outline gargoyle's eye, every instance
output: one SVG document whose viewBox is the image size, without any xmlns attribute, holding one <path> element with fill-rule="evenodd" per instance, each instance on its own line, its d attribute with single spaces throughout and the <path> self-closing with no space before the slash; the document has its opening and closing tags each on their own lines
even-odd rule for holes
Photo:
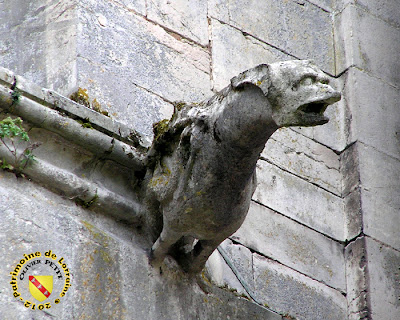
<svg viewBox="0 0 400 320">
<path fill-rule="evenodd" d="M 307 76 L 300 80 L 300 86 L 309 86 L 315 83 L 317 79 L 316 77 L 312 76 Z"/>
</svg>

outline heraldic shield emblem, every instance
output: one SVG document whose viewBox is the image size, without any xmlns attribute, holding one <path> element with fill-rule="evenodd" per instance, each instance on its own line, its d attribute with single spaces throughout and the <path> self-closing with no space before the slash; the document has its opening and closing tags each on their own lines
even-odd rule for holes
<svg viewBox="0 0 400 320">
<path fill-rule="evenodd" d="M 30 292 L 35 299 L 41 302 L 48 298 L 50 295 L 53 289 L 53 276 L 42 276 L 36 275 L 34 276 L 30 275 L 29 278 L 29 288 Z"/>
</svg>

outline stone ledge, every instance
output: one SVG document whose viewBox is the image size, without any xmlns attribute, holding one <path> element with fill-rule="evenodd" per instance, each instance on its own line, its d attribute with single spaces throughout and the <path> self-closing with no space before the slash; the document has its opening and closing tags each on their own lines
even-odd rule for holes
<svg viewBox="0 0 400 320">
<path fill-rule="evenodd" d="M 110 214 L 116 218 L 137 224 L 141 223 L 139 216 L 140 206 L 134 193 L 135 173 L 144 169 L 146 143 L 139 135 L 136 141 L 130 140 L 121 133 L 121 129 L 126 134 L 130 131 L 122 125 L 50 90 L 41 88 L 19 76 L 15 76 L 11 71 L 0 68 L 0 110 L 4 115 L 11 114 L 20 117 L 24 120 L 24 126 L 30 127 L 29 132 L 33 143 L 42 143 L 43 147 L 38 147 L 34 152 L 36 160 L 32 162 L 21 171 L 34 181 L 63 196 L 75 201 L 84 207 L 100 213 Z M 5 146 L 0 146 L 0 158 L 12 164 L 14 160 L 12 155 Z M 12 97 L 12 93 L 18 93 L 18 100 L 14 101 Z M 115 172 L 124 172 L 128 170 L 128 174 L 116 176 Z M 23 146 L 18 146 L 17 152 L 23 152 Z M 87 123 L 89 127 L 84 127 L 80 121 Z M 98 170 L 111 172 L 98 174 Z M 110 168 L 107 164 L 110 160 L 113 164 Z M 108 178 L 101 178 L 105 174 Z M 115 188 L 116 183 L 119 187 Z"/>
<path fill-rule="evenodd" d="M 0 66 L 0 86 L 10 89 L 14 83 L 23 96 L 42 105 L 56 110 L 60 110 L 66 113 L 73 118 L 85 119 L 89 119 L 90 122 L 103 132 L 117 139 L 137 147 L 149 147 L 151 142 L 147 136 L 141 135 L 125 125 L 111 118 L 105 116 L 91 109 L 85 107 L 61 95 L 53 90 L 43 88 L 31 82 L 7 69 Z"/>
</svg>

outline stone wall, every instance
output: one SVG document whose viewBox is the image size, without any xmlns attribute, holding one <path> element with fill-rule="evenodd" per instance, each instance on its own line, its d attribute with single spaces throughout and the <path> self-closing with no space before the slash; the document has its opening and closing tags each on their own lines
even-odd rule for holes
<svg viewBox="0 0 400 320">
<path fill-rule="evenodd" d="M 32 140 L 43 144 L 34 151 L 38 161 L 26 174 L 28 178 L 18 178 L 12 173 L 0 170 L 0 209 L 5 219 L 0 223 L 4 261 L 1 268 L 0 314 L 6 319 L 48 318 L 50 313 L 61 319 L 240 319 L 256 317 L 263 319 L 397 319 L 400 315 L 399 174 L 400 170 L 399 51 L 400 36 L 397 1 L 347 0 L 245 0 L 172 1 L 156 0 L 43 0 L 26 3 L 22 0 L 0 0 L 0 65 L 13 71 L 2 70 L 2 119 L 10 112 L 23 118 Z M 171 115 L 174 101 L 196 102 L 205 99 L 229 84 L 230 78 L 255 65 L 290 59 L 313 59 L 343 93 L 342 101 L 328 108 L 329 124 L 320 127 L 281 129 L 269 140 L 257 166 L 258 184 L 248 216 L 242 227 L 211 256 L 202 282 L 189 280 L 169 258 L 162 276 L 148 265 L 147 253 L 151 243 L 136 219 L 135 171 L 140 164 L 132 164 L 128 158 L 140 159 L 140 152 L 129 137 L 134 129 L 143 135 L 143 145 L 152 137 L 152 123 Z M 9 274 L 25 253 L 50 250 L 64 256 L 72 273 L 72 285 L 62 302 L 46 311 L 30 310 L 12 296 Z M 47 87 L 67 97 L 79 88 L 86 88 L 91 101 L 95 98 L 111 119 L 39 87 Z M 10 109 L 6 102 L 13 89 L 14 73 L 23 76 L 16 83 L 22 94 L 19 106 Z M 84 128 L 74 120 L 88 119 L 94 129 Z"/>
</svg>

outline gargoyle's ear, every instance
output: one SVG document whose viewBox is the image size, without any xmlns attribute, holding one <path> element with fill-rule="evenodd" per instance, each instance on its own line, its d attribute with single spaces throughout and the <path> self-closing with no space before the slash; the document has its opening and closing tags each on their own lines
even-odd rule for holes
<svg viewBox="0 0 400 320">
<path fill-rule="evenodd" d="M 236 76 L 231 79 L 231 84 L 234 89 L 238 89 L 242 87 L 246 84 L 251 84 L 256 86 L 260 88 L 263 92 L 265 96 L 267 96 L 269 87 L 270 85 L 269 68 L 267 64 L 262 64 L 255 67 L 245 71 Z"/>
</svg>

